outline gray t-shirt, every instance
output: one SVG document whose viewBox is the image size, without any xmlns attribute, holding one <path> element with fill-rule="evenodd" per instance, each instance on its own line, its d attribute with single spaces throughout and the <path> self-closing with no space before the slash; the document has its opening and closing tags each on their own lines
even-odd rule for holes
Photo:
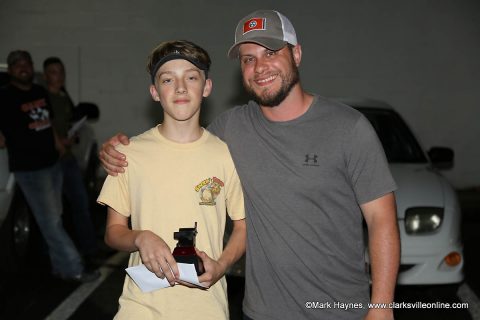
<svg viewBox="0 0 480 320">
<path fill-rule="evenodd" d="M 378 198 L 394 190 L 396 186 L 389 170 L 383 150 L 374 130 L 366 118 L 350 107 L 316 96 L 306 113 L 294 120 L 283 122 L 272 122 L 265 118 L 256 102 L 236 107 L 221 114 L 208 128 L 228 144 L 244 189 L 247 225 L 246 289 L 243 308 L 246 315 L 255 319 L 360 319 L 366 312 L 369 299 L 369 279 L 366 271 L 364 254 L 365 248 L 362 221 L 363 217 L 359 205 Z M 344 309 L 335 303 L 360 303 L 365 309 Z M 308 302 L 315 302 L 319 308 L 307 308 Z"/>
</svg>

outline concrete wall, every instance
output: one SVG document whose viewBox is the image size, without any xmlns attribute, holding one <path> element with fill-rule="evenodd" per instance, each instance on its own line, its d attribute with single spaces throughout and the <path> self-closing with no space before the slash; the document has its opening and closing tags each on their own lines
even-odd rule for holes
<svg viewBox="0 0 480 320">
<path fill-rule="evenodd" d="M 295 26 L 304 54 L 301 69 L 302 82 L 307 90 L 327 96 L 360 96 L 386 101 L 397 109 L 406 119 L 426 148 L 437 145 L 453 147 L 456 152 L 456 167 L 446 174 L 457 188 L 480 185 L 480 149 L 478 141 L 480 134 L 480 3 L 476 0 L 429 0 L 385 1 L 381 0 L 293 1 L 260 1 L 112 0 L 101 1 L 35 0 L 0 0 L 0 62 L 4 61 L 10 50 L 21 48 L 32 52 L 38 71 L 44 58 L 51 55 L 58 55 L 65 61 L 68 74 L 68 89 L 76 101 L 95 101 L 102 109 L 101 119 L 95 126 L 100 142 L 119 131 L 132 135 L 144 131 L 159 121 L 160 107 L 151 102 L 148 92 L 149 78 L 145 71 L 146 56 L 158 42 L 169 39 L 189 39 L 205 47 L 211 54 L 213 61 L 214 92 L 203 108 L 205 124 L 221 111 L 245 100 L 240 86 L 238 64 L 226 58 L 226 51 L 233 41 L 234 28 L 241 17 L 257 8 L 274 8 L 288 16 Z"/>
</svg>

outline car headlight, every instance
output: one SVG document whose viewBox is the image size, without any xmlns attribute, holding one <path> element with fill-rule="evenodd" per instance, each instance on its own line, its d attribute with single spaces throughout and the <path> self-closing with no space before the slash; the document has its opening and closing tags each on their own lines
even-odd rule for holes
<svg viewBox="0 0 480 320">
<path fill-rule="evenodd" d="M 405 227 L 407 234 L 426 234 L 431 233 L 435 231 L 441 226 L 443 218 L 444 212 L 444 208 L 432 207 L 414 207 L 406 210 L 405 219 Z"/>
</svg>

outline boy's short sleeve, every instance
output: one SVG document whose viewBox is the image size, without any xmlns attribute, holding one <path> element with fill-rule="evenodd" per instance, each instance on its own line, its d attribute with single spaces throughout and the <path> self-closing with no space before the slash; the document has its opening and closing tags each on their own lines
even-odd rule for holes
<svg viewBox="0 0 480 320">
<path fill-rule="evenodd" d="M 131 213 L 131 206 L 129 194 L 128 183 L 128 176 L 127 171 L 124 173 L 119 173 L 118 176 L 107 176 L 101 191 L 97 200 L 97 202 L 103 205 L 107 205 L 125 217 L 129 217 Z"/>
</svg>

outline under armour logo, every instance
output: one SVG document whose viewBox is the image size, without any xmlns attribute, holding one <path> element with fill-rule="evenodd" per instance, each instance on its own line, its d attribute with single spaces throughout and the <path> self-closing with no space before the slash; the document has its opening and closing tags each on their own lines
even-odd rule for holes
<svg viewBox="0 0 480 320">
<path fill-rule="evenodd" d="M 310 154 L 306 154 L 305 157 L 305 162 L 307 163 L 311 161 L 314 161 L 312 162 L 317 163 L 318 161 L 317 162 L 318 156 L 315 154 L 314 154 L 311 156 Z"/>
<path fill-rule="evenodd" d="M 304 166 L 318 166 L 318 155 L 314 154 L 306 154 L 305 157 Z"/>
</svg>

